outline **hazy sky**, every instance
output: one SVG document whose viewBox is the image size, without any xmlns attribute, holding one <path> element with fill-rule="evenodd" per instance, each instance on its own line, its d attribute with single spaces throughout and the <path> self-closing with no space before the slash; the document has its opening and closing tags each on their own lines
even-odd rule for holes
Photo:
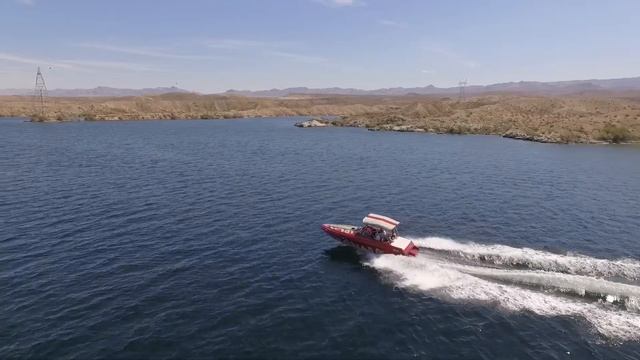
<svg viewBox="0 0 640 360">
<path fill-rule="evenodd" d="M 141 88 L 172 85 L 203 92 L 216 92 L 228 89 L 261 89 L 292 86 L 373 88 L 403 86 L 452 86 L 465 78 L 472 84 L 527 80 L 547 81 L 577 79 L 640 76 L 640 1 L 500 0 L 475 1 L 397 0 L 175 0 L 0 0 L 0 88 L 29 88 L 33 86 L 36 66 L 41 65 L 49 88 L 67 88 L 105 86 Z"/>
</svg>

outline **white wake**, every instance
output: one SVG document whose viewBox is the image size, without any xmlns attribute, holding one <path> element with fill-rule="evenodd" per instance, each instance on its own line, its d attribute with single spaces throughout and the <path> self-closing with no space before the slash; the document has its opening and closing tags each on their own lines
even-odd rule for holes
<svg viewBox="0 0 640 360">
<path fill-rule="evenodd" d="M 621 277 L 632 280 L 640 280 L 640 262 L 632 259 L 613 260 L 599 259 L 576 254 L 572 255 L 564 255 L 526 248 L 518 248 L 502 245 L 488 245 L 473 243 L 462 243 L 449 239 L 437 237 L 429 237 L 425 238 L 411 239 L 416 245 L 429 249 L 449 252 L 470 260 L 479 260 L 497 265 L 515 266 L 541 270 L 581 275 L 604 277 Z"/>
<path fill-rule="evenodd" d="M 542 316 L 567 316 L 585 319 L 602 336 L 615 341 L 640 341 L 640 286 L 601 279 L 594 276 L 624 277 L 628 279 L 637 279 L 640 272 L 640 263 L 629 260 L 606 260 L 577 255 L 559 255 L 538 250 L 514 248 L 500 245 L 486 245 L 471 243 L 462 243 L 447 239 L 433 237 L 412 240 L 421 247 L 421 254 L 415 258 L 389 255 L 376 255 L 368 258 L 365 264 L 384 272 L 392 272 L 398 285 L 429 292 L 445 300 L 481 302 L 497 306 L 507 311 L 529 311 Z M 454 261 L 455 256 L 440 257 L 432 250 L 445 250 L 463 260 L 481 260 L 493 265 L 527 265 L 527 270 L 491 267 Z"/>
</svg>

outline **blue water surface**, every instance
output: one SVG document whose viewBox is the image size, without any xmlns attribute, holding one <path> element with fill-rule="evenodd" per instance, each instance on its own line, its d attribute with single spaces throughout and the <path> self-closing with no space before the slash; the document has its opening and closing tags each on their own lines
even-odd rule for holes
<svg viewBox="0 0 640 360">
<path fill-rule="evenodd" d="M 450 301 L 426 292 L 396 285 L 386 275 L 321 232 L 320 223 L 358 223 L 367 212 L 378 212 L 401 220 L 401 234 L 414 237 L 438 236 L 465 242 L 526 247 L 557 254 L 573 253 L 603 259 L 640 259 L 640 148 L 632 146 L 597 146 L 541 144 L 484 136 L 463 136 L 376 132 L 345 128 L 302 129 L 291 126 L 297 119 L 90 122 L 38 124 L 15 119 L 0 119 L 0 358 L 332 358 L 535 359 L 600 358 L 635 359 L 640 357 L 640 342 L 614 340 L 591 328 L 586 320 L 570 316 L 544 316 L 528 311 L 506 311 L 490 303 Z"/>
</svg>

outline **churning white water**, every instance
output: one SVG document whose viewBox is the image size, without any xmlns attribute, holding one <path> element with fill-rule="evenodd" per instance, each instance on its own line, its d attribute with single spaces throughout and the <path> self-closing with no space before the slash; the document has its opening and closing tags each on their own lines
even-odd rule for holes
<svg viewBox="0 0 640 360">
<path fill-rule="evenodd" d="M 640 340 L 640 286 L 631 284 L 640 277 L 640 262 L 629 260 L 607 260 L 578 255 L 562 255 L 524 248 L 520 249 L 501 245 L 487 245 L 472 243 L 464 243 L 438 237 L 412 239 L 421 249 L 421 254 L 415 258 L 389 255 L 371 256 L 366 260 L 366 264 L 381 271 L 393 273 L 398 285 L 428 292 L 444 300 L 484 302 L 508 311 L 529 311 L 542 316 L 571 316 L 584 319 L 599 333 L 606 338 L 617 341 Z M 603 279 L 599 277 L 615 278 L 628 280 L 629 284 Z"/>
</svg>

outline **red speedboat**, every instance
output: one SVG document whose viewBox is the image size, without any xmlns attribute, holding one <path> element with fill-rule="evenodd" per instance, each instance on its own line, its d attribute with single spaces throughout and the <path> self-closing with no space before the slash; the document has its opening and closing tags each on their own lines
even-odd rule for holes
<svg viewBox="0 0 640 360">
<path fill-rule="evenodd" d="M 329 224 L 323 224 L 321 229 L 337 240 L 348 245 L 376 253 L 380 253 L 410 256 L 416 256 L 420 249 L 409 240 L 398 235 L 397 231 L 398 221 L 385 216 L 374 214 L 369 214 L 363 220 L 363 226 L 359 227 L 351 225 Z"/>
</svg>

